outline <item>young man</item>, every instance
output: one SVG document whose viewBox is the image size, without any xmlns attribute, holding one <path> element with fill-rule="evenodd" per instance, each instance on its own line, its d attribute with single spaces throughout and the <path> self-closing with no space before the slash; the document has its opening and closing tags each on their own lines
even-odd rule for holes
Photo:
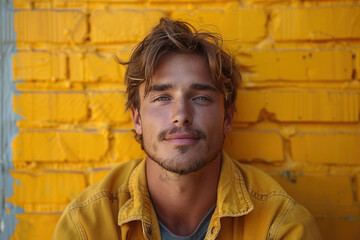
<svg viewBox="0 0 360 240">
<path fill-rule="evenodd" d="M 147 156 L 142 160 L 130 161 L 120 165 L 113 170 L 99 183 L 90 187 L 69 205 L 63 214 L 53 235 L 54 239 L 242 239 L 321 239 L 314 220 L 308 211 L 296 202 L 272 179 L 264 173 L 252 167 L 244 165 L 230 159 L 222 150 L 225 135 L 231 131 L 237 89 L 241 81 L 239 69 L 233 58 L 223 51 L 218 37 L 208 33 L 199 33 L 188 24 L 167 19 L 161 19 L 160 23 L 133 51 L 125 77 L 128 97 L 127 106 L 132 112 L 136 136 Z"/>
</svg>

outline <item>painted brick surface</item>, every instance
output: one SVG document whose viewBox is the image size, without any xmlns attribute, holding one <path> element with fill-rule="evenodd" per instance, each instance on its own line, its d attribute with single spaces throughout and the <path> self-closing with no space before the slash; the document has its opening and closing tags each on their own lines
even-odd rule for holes
<svg viewBox="0 0 360 240">
<path fill-rule="evenodd" d="M 123 83 L 123 80 L 125 72 L 125 67 L 117 63 L 115 59 L 115 53 L 89 53 L 85 54 L 79 53 L 71 53 L 70 56 L 70 77 L 71 81 L 78 82 L 96 82 L 103 81 L 118 82 Z"/>
<path fill-rule="evenodd" d="M 14 95 L 13 101 L 14 111 L 21 116 L 26 120 L 31 121 L 38 121 L 61 122 L 81 122 L 87 120 L 88 116 L 88 101 L 85 94 L 69 93 L 25 93 L 25 94 Z"/>
<path fill-rule="evenodd" d="M 359 122 L 359 94 L 345 91 L 334 92 L 330 91 L 269 91 L 267 110 L 272 113 L 274 113 L 279 121 L 289 122 L 293 121 L 306 122 Z"/>
<path fill-rule="evenodd" d="M 324 175 L 320 176 L 312 175 L 304 175 L 301 173 L 293 173 L 295 176 L 290 179 L 285 176 L 287 176 L 286 171 L 284 175 L 275 177 L 275 178 L 284 188 L 287 192 L 308 209 L 316 216 L 323 215 L 323 209 L 330 208 L 337 206 L 345 207 L 353 205 L 353 194 L 351 180 L 348 176 L 334 176 Z M 329 188 L 323 186 L 325 186 L 332 186 Z"/>
<path fill-rule="evenodd" d="M 127 42 L 131 42 L 140 41 L 144 37 L 151 27 L 156 25 L 161 17 L 165 17 L 164 11 L 158 10 L 154 10 L 124 9 L 100 9 L 92 12 L 90 19 L 91 29 L 91 41 L 95 43 Z M 120 24 L 125 22 L 127 24 Z M 115 22 L 119 24 L 114 24 Z"/>
<path fill-rule="evenodd" d="M 200 24 L 205 25 L 213 25 L 208 27 L 210 31 L 219 31 L 222 35 L 224 39 L 230 42 L 236 41 L 247 42 L 257 42 L 266 36 L 266 23 L 267 15 L 263 9 L 242 8 L 235 5 L 229 5 L 231 6 L 224 9 L 207 10 L 203 9 L 194 11 L 184 10 L 176 10 L 171 16 L 176 19 L 181 19 L 192 22 L 198 25 Z M 253 24 L 248 24 L 250 22 Z"/>
<path fill-rule="evenodd" d="M 303 1 L 253 0 L 236 1 L 230 0 L 178 0 L 174 1 L 162 0 L 82 0 L 72 1 L 14 0 L 14 28 L 17 33 L 17 52 L 13 58 L 12 69 L 14 84 L 18 92 L 13 98 L 14 112 L 22 118 L 16 123 L 20 133 L 12 140 L 12 152 L 14 168 L 11 173 L 15 180 L 14 194 L 7 200 L 24 209 L 24 214 L 17 215 L 18 223 L 12 239 L 49 239 L 61 212 L 69 201 L 87 186 L 100 181 L 112 167 L 120 163 L 145 156 L 140 145 L 133 139 L 131 113 L 123 111 L 125 100 L 123 78 L 126 68 L 116 63 L 115 56 L 126 62 L 132 49 L 161 18 L 167 16 L 190 22 L 196 27 L 222 33 L 225 40 L 223 44 L 237 59 L 239 63 L 250 68 L 251 72 L 243 71 L 244 84 L 238 93 L 233 130 L 226 138 L 224 149 L 232 157 L 259 167 L 268 172 L 299 202 L 305 205 L 315 217 L 325 240 L 345 239 L 354 240 L 360 238 L 360 152 L 358 146 L 360 142 L 360 83 L 360 5 L 352 1 L 341 0 L 332 2 L 320 0 Z"/>
<path fill-rule="evenodd" d="M 195 3 L 202 2 L 206 2 L 209 0 L 190 0 L 192 1 L 186 0 L 149 0 L 149 2 L 158 3 L 171 3 L 169 2 L 184 3 L 193 2 Z M 235 0 L 214 0 L 214 2 L 230 2 Z"/>
<path fill-rule="evenodd" d="M 129 110 L 125 112 L 125 108 L 126 98 L 125 93 L 113 92 L 115 93 L 93 93 L 89 95 L 90 103 L 90 107 L 92 112 L 92 116 L 91 121 L 96 121 L 110 123 L 128 123 L 132 122 L 132 118 Z"/>
<path fill-rule="evenodd" d="M 87 27 L 87 20 L 86 15 L 82 12 L 77 10 L 61 11 L 39 10 L 20 10 L 22 11 L 15 12 L 14 27 L 17 34 L 17 42 L 52 42 L 56 43 L 73 42 L 78 43 L 84 41 L 88 30 Z"/>
<path fill-rule="evenodd" d="M 275 15 L 274 28 L 274 37 L 276 41 L 287 41 L 310 40 L 322 40 L 345 39 L 356 39 L 360 38 L 360 7 L 356 5 L 349 5 L 347 6 L 302 7 L 296 8 L 292 7 L 286 8 L 281 8 L 273 13 Z"/>
<path fill-rule="evenodd" d="M 127 161 L 133 159 L 137 159 L 145 157 L 145 155 L 140 146 L 135 140 L 133 136 L 135 135 L 131 132 L 119 132 L 114 134 L 115 145 L 114 148 L 115 152 L 114 153 L 115 159 L 113 160 L 118 161 Z"/>
<path fill-rule="evenodd" d="M 111 167 L 105 167 L 107 168 L 93 169 L 89 169 L 86 173 L 88 177 L 88 182 L 90 185 L 101 181 L 109 172 L 111 169 Z"/>
<path fill-rule="evenodd" d="M 360 202 L 360 173 L 358 174 L 354 177 L 354 184 L 356 188 L 355 196 L 355 200 L 358 202 Z"/>
<path fill-rule="evenodd" d="M 250 91 L 239 91 L 239 97 L 236 102 L 235 122 L 256 122 L 260 117 L 262 109 L 268 112 L 273 120 L 284 122 L 353 122 L 355 123 L 359 121 L 359 113 L 360 109 L 358 92 L 338 91 L 320 91 L 282 90 L 254 90 Z"/>
<path fill-rule="evenodd" d="M 241 131 L 234 131 L 226 137 L 225 141 L 225 149 L 228 154 L 235 159 L 250 161 L 253 160 L 262 160 L 271 162 L 274 161 L 283 161 L 283 146 L 281 137 L 278 133 L 274 132 L 265 132 L 257 131 L 259 132 Z M 263 146 L 260 148 L 257 146 Z"/>
<path fill-rule="evenodd" d="M 348 132 L 309 132 L 299 133 L 291 139 L 291 147 L 294 161 L 306 162 L 338 164 L 345 164 L 358 165 L 360 162 L 360 150 L 359 146 L 360 140 L 360 133 L 357 131 L 352 131 Z"/>
<path fill-rule="evenodd" d="M 265 103 L 266 93 L 265 95 L 263 91 L 251 91 L 241 90 L 243 91 L 238 91 L 238 96 L 235 104 L 236 106 L 236 111 L 234 117 L 234 122 L 255 122 L 258 120 L 261 110 L 265 108 Z M 251 105 L 251 107 L 248 106 Z"/>
<path fill-rule="evenodd" d="M 20 52 L 14 56 L 13 63 L 13 68 L 14 80 L 22 80 L 20 79 L 29 80 L 37 80 L 44 81 L 65 80 L 67 77 L 67 56 L 63 53 L 36 52 Z"/>
<path fill-rule="evenodd" d="M 20 132 L 18 136 L 14 139 L 13 146 L 13 161 L 34 161 L 47 162 L 68 161 L 72 162 L 85 161 L 99 161 L 105 154 L 109 146 L 107 136 L 107 132 L 103 133 L 96 130 L 82 131 L 38 131 Z M 97 146 L 95 147 L 88 147 L 90 146 Z M 40 148 L 37 146 L 43 146 Z"/>
<path fill-rule="evenodd" d="M 42 205 L 59 204 L 65 206 L 86 187 L 85 176 L 81 173 L 54 172 L 46 172 L 38 173 L 14 171 L 11 174 L 14 179 L 20 183 L 18 184 L 14 183 L 14 194 L 9 200 L 24 209 L 33 207 L 35 205 Z M 32 187 L 36 185 L 36 188 Z"/>
<path fill-rule="evenodd" d="M 349 81 L 352 77 L 352 51 L 336 50 L 327 50 L 317 51 L 311 50 L 305 51 L 299 50 L 285 49 L 283 50 L 267 50 L 246 52 L 239 56 L 239 62 L 251 68 L 254 73 L 244 74 L 245 80 L 250 81 Z"/>
<path fill-rule="evenodd" d="M 318 218 L 317 222 L 321 231 L 321 233 L 324 239 L 358 239 L 360 238 L 360 234 L 358 228 L 359 224 L 360 226 L 360 221 L 358 217 L 352 217 L 348 216 L 350 217 L 340 217 Z"/>
<path fill-rule="evenodd" d="M 26 239 L 30 240 L 47 239 L 51 239 L 52 233 L 55 226 L 61 215 L 58 213 L 50 213 L 46 214 L 36 213 L 27 213 L 23 214 L 20 214 L 16 216 L 18 223 L 16 227 L 15 234 L 11 238 L 11 240 L 21 240 Z"/>
<path fill-rule="evenodd" d="M 356 60 L 355 64 L 357 65 L 355 65 L 356 69 L 356 78 L 359 79 L 360 79 L 360 50 L 357 50 L 356 55 Z"/>
</svg>

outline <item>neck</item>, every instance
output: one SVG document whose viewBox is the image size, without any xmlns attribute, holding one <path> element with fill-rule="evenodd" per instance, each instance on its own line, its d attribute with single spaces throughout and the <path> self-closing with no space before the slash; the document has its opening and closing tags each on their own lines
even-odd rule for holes
<svg viewBox="0 0 360 240">
<path fill-rule="evenodd" d="M 191 234 L 196 228 L 202 219 L 211 208 L 216 204 L 217 194 L 217 186 L 220 174 L 221 160 L 221 152 L 218 157 L 213 161 L 209 163 L 201 169 L 199 171 L 185 175 L 181 175 L 170 172 L 164 169 L 152 160 L 148 158 L 146 160 L 146 170 L 148 187 L 152 202 L 157 214 L 158 219 L 173 233 L 180 236 L 186 236 Z"/>
</svg>

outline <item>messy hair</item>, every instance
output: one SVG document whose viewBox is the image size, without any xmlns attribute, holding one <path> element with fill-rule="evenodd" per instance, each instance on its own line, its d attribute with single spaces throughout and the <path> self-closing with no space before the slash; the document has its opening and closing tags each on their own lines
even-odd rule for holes
<svg viewBox="0 0 360 240">
<path fill-rule="evenodd" d="M 238 87 L 241 83 L 241 76 L 239 67 L 236 63 L 235 58 L 222 49 L 223 40 L 219 33 L 199 32 L 190 24 L 185 22 L 172 20 L 168 18 L 161 18 L 159 24 L 153 28 L 151 32 L 135 47 L 131 56 L 129 62 L 119 62 L 128 65 L 125 75 L 125 83 L 127 86 L 127 96 L 126 109 L 133 107 L 138 110 L 140 109 L 140 101 L 139 86 L 145 81 L 145 97 L 149 92 L 150 87 L 152 84 L 152 77 L 156 68 L 160 58 L 165 54 L 171 52 L 182 54 L 198 54 L 203 57 L 205 61 L 208 65 L 215 85 L 220 92 L 224 95 L 224 105 L 227 110 L 235 101 Z M 141 136 L 136 136 L 137 141 Z"/>
</svg>

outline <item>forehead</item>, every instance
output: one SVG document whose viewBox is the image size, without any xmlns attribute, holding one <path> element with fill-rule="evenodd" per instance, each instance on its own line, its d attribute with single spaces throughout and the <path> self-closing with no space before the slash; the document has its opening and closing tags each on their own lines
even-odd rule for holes
<svg viewBox="0 0 360 240">
<path fill-rule="evenodd" d="M 157 84 L 171 84 L 175 86 L 178 85 L 190 85 L 196 83 L 208 84 L 209 85 L 214 86 L 209 66 L 203 57 L 198 54 L 187 54 L 171 53 L 167 53 L 161 57 L 156 68 L 152 77 L 152 85 Z"/>
</svg>

